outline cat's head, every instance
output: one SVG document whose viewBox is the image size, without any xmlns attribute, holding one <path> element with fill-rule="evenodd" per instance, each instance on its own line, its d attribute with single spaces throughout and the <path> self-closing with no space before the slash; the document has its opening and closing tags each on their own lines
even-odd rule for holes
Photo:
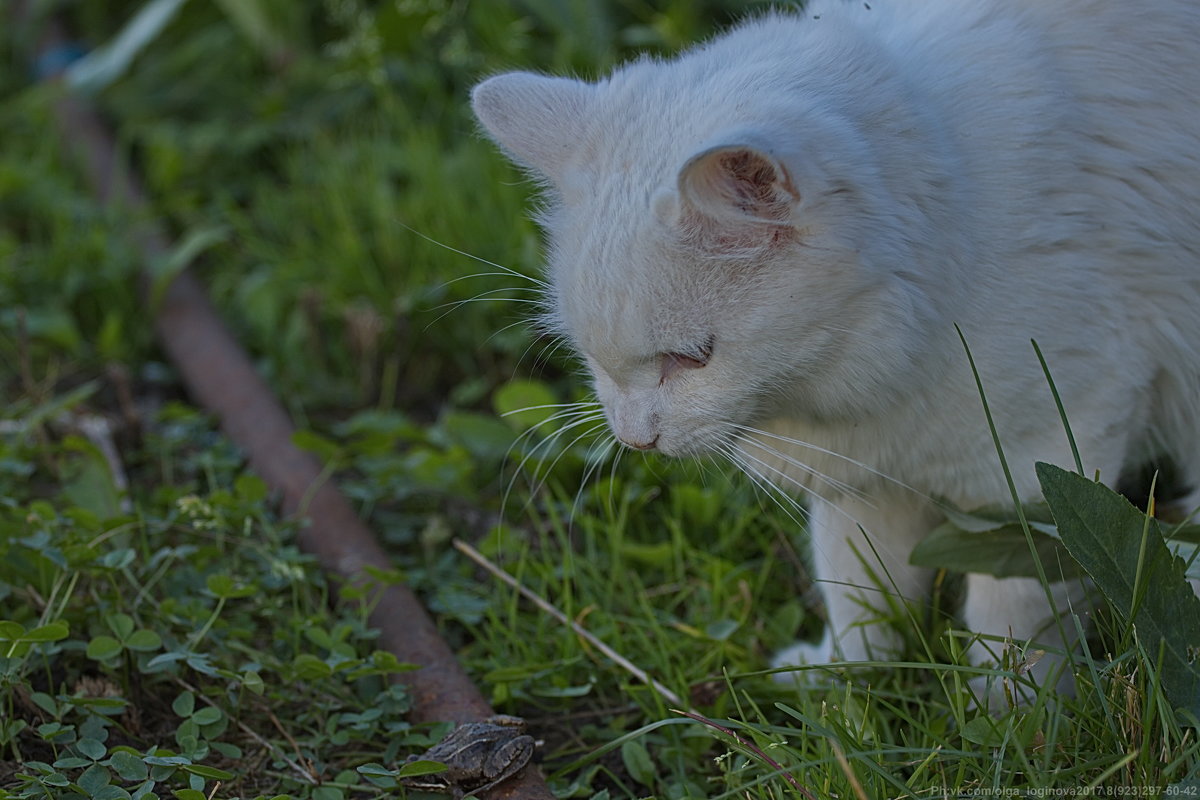
<svg viewBox="0 0 1200 800">
<path fill-rule="evenodd" d="M 865 147 L 837 118 L 808 109 L 757 109 L 746 87 L 734 85 L 715 98 L 712 86 L 680 86 L 656 80 L 657 63 L 640 61 L 600 84 L 524 73 L 501 74 L 475 87 L 472 106 L 486 131 L 514 159 L 546 183 L 548 198 L 541 219 L 549 238 L 550 325 L 569 340 L 585 360 L 615 436 L 629 447 L 685 455 L 718 450 L 747 426 L 782 412 L 841 418 L 875 403 L 871 386 L 904 363 L 881 363 L 880 348 L 867 345 L 888 338 L 885 321 L 896 301 L 880 271 L 863 264 L 861 243 L 895 222 L 878 212 L 864 186 L 872 176 L 831 169 L 832 163 L 870 164 Z"/>
</svg>

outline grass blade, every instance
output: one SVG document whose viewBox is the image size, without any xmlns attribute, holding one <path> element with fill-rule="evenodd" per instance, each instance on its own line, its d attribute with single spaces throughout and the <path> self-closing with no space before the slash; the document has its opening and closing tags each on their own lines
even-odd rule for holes
<svg viewBox="0 0 1200 800">
<path fill-rule="evenodd" d="M 1157 521 L 1147 516 L 1115 492 L 1084 477 L 1041 462 L 1035 467 L 1045 496 L 1058 525 L 1064 544 L 1118 611 L 1131 610 L 1136 635 L 1149 663 L 1155 663 L 1154 655 L 1162 648 L 1161 681 L 1165 694 L 1173 704 L 1200 718 L 1200 601 L 1184 579 L 1184 562 L 1170 552 L 1164 541 Z M 1154 587 L 1139 597 L 1139 586 Z"/>
</svg>

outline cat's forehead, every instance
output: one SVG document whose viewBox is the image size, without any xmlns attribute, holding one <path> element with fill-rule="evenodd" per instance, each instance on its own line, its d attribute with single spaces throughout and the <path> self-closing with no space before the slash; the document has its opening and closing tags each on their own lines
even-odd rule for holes
<svg viewBox="0 0 1200 800">
<path fill-rule="evenodd" d="M 559 320 L 572 340 L 589 355 L 604 363 L 641 358 L 687 346 L 708 336 L 730 288 L 721 284 L 728 279 L 672 236 L 649 212 L 598 216 L 577 208 L 583 219 L 563 219 L 555 237 L 550 271 Z"/>
<path fill-rule="evenodd" d="M 654 245 L 646 222 L 590 213 L 588 208 L 579 208 L 561 214 L 562 225 L 554 234 L 550 274 L 560 315 L 569 332 L 582 346 L 599 351 L 626 351 L 640 347 L 641 342 L 656 325 L 656 313 L 663 305 L 663 297 L 669 294 L 670 255 Z"/>
</svg>

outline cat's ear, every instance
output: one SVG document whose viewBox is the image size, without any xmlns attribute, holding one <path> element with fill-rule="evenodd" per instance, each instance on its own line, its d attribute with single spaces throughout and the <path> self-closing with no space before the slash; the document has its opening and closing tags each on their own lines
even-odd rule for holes
<svg viewBox="0 0 1200 800">
<path fill-rule="evenodd" d="M 717 222 L 739 223 L 756 222 L 776 226 L 790 224 L 800 196 L 785 165 L 765 148 L 754 144 L 740 142 L 706 147 L 687 160 L 678 174 L 678 190 L 686 206 L 704 217 Z"/>
<path fill-rule="evenodd" d="M 595 89 L 592 85 L 575 79 L 545 76 L 529 73 L 515 72 L 495 76 L 477 85 L 472 92 L 472 104 L 475 115 L 491 137 L 516 161 L 553 179 L 559 176 L 561 168 L 577 146 L 581 126 Z"/>
</svg>

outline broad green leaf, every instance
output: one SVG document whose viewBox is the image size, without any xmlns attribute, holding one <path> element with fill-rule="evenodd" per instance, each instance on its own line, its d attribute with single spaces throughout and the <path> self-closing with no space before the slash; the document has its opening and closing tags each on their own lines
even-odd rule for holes
<svg viewBox="0 0 1200 800">
<path fill-rule="evenodd" d="M 235 774 L 209 766 L 194 764 L 190 764 L 182 766 L 182 769 L 190 773 L 206 778 L 217 780 L 226 781 L 231 780 L 236 777 Z"/>
<path fill-rule="evenodd" d="M 93 796 L 104 787 L 110 784 L 111 780 L 111 776 L 106 768 L 100 765 L 94 765 L 85 771 L 76 781 L 77 785 L 85 791 L 89 796 Z"/>
<path fill-rule="evenodd" d="M 98 561 L 100 565 L 106 568 L 116 570 L 122 569 L 132 564 L 136 557 L 136 552 L 131 548 L 120 548 L 104 554 Z"/>
<path fill-rule="evenodd" d="M 121 493 L 115 482 L 110 464 L 98 447 L 80 437 L 68 437 L 67 443 L 74 452 L 70 458 L 64 460 L 62 466 L 63 496 L 73 505 L 90 512 L 100 519 L 112 519 L 121 513 Z"/>
<path fill-rule="evenodd" d="M 73 354 L 78 354 L 82 347 L 83 340 L 73 314 L 65 308 L 43 307 L 24 308 L 26 330 L 30 338 L 44 341 Z M 25 422 L 41 417 L 41 408 L 59 404 L 55 398 L 36 410 L 22 421 Z M 12 309 L 0 309 L 0 323 L 10 324 Z"/>
<path fill-rule="evenodd" d="M 83 738 L 76 743 L 75 748 L 83 755 L 95 761 L 102 759 L 107 753 L 107 749 L 103 743 L 93 738 Z"/>
<path fill-rule="evenodd" d="M 106 616 L 106 623 L 120 641 L 124 642 L 134 630 L 135 625 L 134 621 L 129 615 L 119 612 Z"/>
<path fill-rule="evenodd" d="M 403 766 L 399 772 L 391 770 L 376 763 L 368 763 L 358 767 L 357 772 L 364 775 L 383 777 L 397 777 L 398 775 L 419 774 L 429 774 L 425 772 L 405 773 Z M 433 772 L 444 771 L 446 766 L 437 762 L 427 761 L 410 762 L 413 764 L 429 764 L 434 765 L 439 768 L 432 770 Z"/>
<path fill-rule="evenodd" d="M 1180 557 L 1185 565 L 1186 577 L 1191 580 L 1200 580 L 1200 545 L 1168 539 L 1168 545 L 1172 553 Z"/>
<path fill-rule="evenodd" d="M 209 740 L 209 744 L 212 749 L 218 753 L 233 761 L 239 761 L 245 756 L 242 748 L 228 742 L 214 741 Z"/>
<path fill-rule="evenodd" d="M 1200 525 L 1196 524 L 1186 524 L 1188 525 L 1175 526 L 1171 530 L 1164 533 L 1168 540 L 1188 543 L 1194 545 L 1200 545 Z"/>
<path fill-rule="evenodd" d="M 293 667 L 298 677 L 304 680 L 316 680 L 326 678 L 333 674 L 333 669 L 323 661 L 310 654 L 300 654 L 293 661 Z"/>
<path fill-rule="evenodd" d="M 125 646 L 129 649 L 142 652 L 158 649 L 162 644 L 161 637 L 156 632 L 146 629 L 140 629 L 132 633 L 125 642 Z"/>
<path fill-rule="evenodd" d="M 1000 529 L 1013 525 L 1019 525 L 1020 517 L 1011 505 L 990 506 L 968 511 L 963 511 L 949 504 L 941 504 L 940 508 L 947 520 L 964 531 L 981 533 Z M 1058 534 L 1048 505 L 1044 503 L 1024 504 L 1021 509 L 1031 528 L 1057 538 Z"/>
<path fill-rule="evenodd" d="M 1012 524 L 981 531 L 961 528 L 958 521 L 947 521 L 933 530 L 913 549 L 909 562 L 917 566 L 948 569 L 953 571 L 989 574 L 998 577 L 1038 577 L 1038 571 L 1024 531 L 1019 525 Z M 1031 532 L 1038 558 L 1049 576 L 1068 578 L 1078 577 L 1081 570 L 1058 539 L 1034 528 Z"/>
<path fill-rule="evenodd" d="M 122 779 L 129 781 L 143 781 L 148 777 L 149 771 L 147 766 L 141 758 L 124 751 L 118 751 L 113 753 L 108 763 Z"/>
<path fill-rule="evenodd" d="M 132 800 L 158 800 L 158 795 L 152 790 L 156 785 L 155 780 L 146 780 L 134 790 L 131 796 Z"/>
<path fill-rule="evenodd" d="M 726 619 L 712 622 L 705 626 L 705 635 L 716 641 L 725 641 L 738 629 L 740 625 L 736 620 Z"/>
<path fill-rule="evenodd" d="M 37 642 L 58 641 L 66 638 L 69 634 L 69 628 L 67 623 L 59 621 L 48 624 L 31 630 L 25 633 L 21 638 L 26 641 Z"/>
<path fill-rule="evenodd" d="M 251 596 L 257 592 L 257 587 L 252 584 L 247 584 L 236 581 L 233 577 L 226 574 L 213 574 L 206 579 L 206 585 L 209 591 L 216 597 L 227 599 L 236 599 Z"/>
<path fill-rule="evenodd" d="M 122 652 L 122 644 L 115 639 L 106 635 L 100 635 L 92 639 L 87 646 L 86 653 L 88 657 L 96 660 L 103 661 L 116 656 Z"/>
<path fill-rule="evenodd" d="M 25 627 L 16 622 L 8 620 L 4 620 L 0 622 L 0 642 L 21 640 L 25 632 Z"/>
<path fill-rule="evenodd" d="M 183 650 L 174 650 L 156 656 L 146 663 L 147 669 L 152 670 L 177 661 L 188 659 L 191 654 Z"/>
<path fill-rule="evenodd" d="M 191 719 L 198 725 L 210 725 L 220 720 L 223 715 L 220 709 L 212 706 L 208 706 L 197 711 L 192 715 Z"/>
<path fill-rule="evenodd" d="M 241 676 L 242 685 L 253 693 L 261 695 L 265 690 L 265 685 L 259 673 L 250 669 Z"/>
<path fill-rule="evenodd" d="M 51 786 L 62 787 L 66 787 L 70 785 L 70 780 L 62 773 L 55 772 L 41 777 L 41 782 Z"/>
<path fill-rule="evenodd" d="M 59 717 L 59 712 L 58 707 L 54 699 L 49 695 L 43 692 L 32 692 L 29 697 L 35 704 L 52 716 Z"/>
<path fill-rule="evenodd" d="M 621 747 L 621 755 L 623 763 L 631 776 L 640 783 L 648 787 L 653 787 L 656 780 L 656 771 L 652 760 L 646 747 L 639 741 L 634 738 L 623 743 Z"/>
<path fill-rule="evenodd" d="M 172 790 L 172 794 L 179 800 L 208 800 L 207 796 L 201 791 L 196 789 L 189 788 L 185 789 Z"/>
<path fill-rule="evenodd" d="M 406 763 L 397 771 L 389 771 L 385 773 L 373 773 L 376 774 L 387 774 L 396 777 L 413 777 L 440 773 L 447 770 L 447 766 L 440 762 L 429 760 L 416 760 Z"/>
<path fill-rule="evenodd" d="M 0 745 L 6 744 L 14 740 L 19 733 L 27 727 L 28 723 L 21 719 L 14 719 L 12 720 L 0 720 Z"/>
<path fill-rule="evenodd" d="M 172 709 L 178 716 L 187 718 L 191 716 L 195 709 L 195 697 L 191 691 L 184 691 L 172 702 Z"/>
<path fill-rule="evenodd" d="M 964 725 L 961 731 L 962 738 L 970 742 L 987 747 L 997 747 L 1003 742 L 1003 733 L 999 728 L 996 720 L 987 715 L 981 715 L 970 720 Z"/>
<path fill-rule="evenodd" d="M 248 503 L 260 503 L 268 497 L 269 490 L 265 482 L 259 477 L 248 474 L 242 474 L 235 480 L 234 489 L 237 496 L 242 500 Z"/>
<path fill-rule="evenodd" d="M 1155 519 L 1148 518 L 1124 498 L 1100 484 L 1048 464 L 1038 463 L 1036 467 L 1042 489 L 1056 520 L 1064 543 L 1118 612 L 1131 615 L 1138 640 L 1151 664 L 1161 663 L 1160 681 L 1167 698 L 1175 705 L 1200 718 L 1200 602 L 1185 580 L 1183 561 L 1169 552 Z"/>
<path fill-rule="evenodd" d="M 371 653 L 370 660 L 376 669 L 389 673 L 397 673 L 413 671 L 421 668 L 418 665 L 406 662 L 400 662 L 394 654 L 388 651 L 380 650 L 376 650 Z"/>
<path fill-rule="evenodd" d="M 341 447 L 335 441 L 309 430 L 297 430 L 292 434 L 291 441 L 299 449 L 312 453 L 324 462 L 329 462 L 337 459 L 341 452 Z"/>
</svg>

